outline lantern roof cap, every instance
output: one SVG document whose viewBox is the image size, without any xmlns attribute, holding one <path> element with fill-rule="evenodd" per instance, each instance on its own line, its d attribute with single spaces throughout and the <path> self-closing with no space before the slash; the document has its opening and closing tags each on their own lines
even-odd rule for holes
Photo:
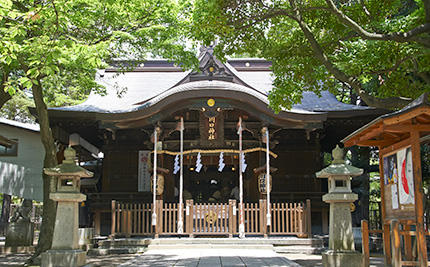
<svg viewBox="0 0 430 267">
<path fill-rule="evenodd" d="M 358 176 L 363 174 L 363 169 L 355 167 L 351 165 L 346 164 L 346 163 L 344 159 L 344 150 L 337 145 L 335 149 L 332 150 L 333 162 L 329 166 L 316 173 L 316 177 L 319 178 L 326 178 L 338 176 Z"/>
<path fill-rule="evenodd" d="M 93 173 L 79 166 L 75 163 L 76 152 L 73 148 L 69 147 L 65 149 L 64 154 L 65 158 L 62 163 L 54 167 L 50 168 L 44 168 L 44 173 L 48 175 L 55 176 L 76 176 L 89 178 L 88 177 L 93 177 Z"/>
</svg>

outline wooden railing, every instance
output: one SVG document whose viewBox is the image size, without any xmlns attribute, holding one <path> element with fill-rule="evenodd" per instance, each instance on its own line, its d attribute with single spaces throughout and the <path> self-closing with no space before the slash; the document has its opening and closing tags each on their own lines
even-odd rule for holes
<svg viewBox="0 0 430 267">
<path fill-rule="evenodd" d="M 178 214 L 179 213 L 178 208 L 178 203 L 164 203 L 162 209 L 160 209 L 161 212 L 159 213 L 160 223 L 162 228 L 160 232 L 160 233 L 167 234 L 177 234 L 177 230 Z M 183 217 L 184 219 L 184 214 Z"/>
<path fill-rule="evenodd" d="M 198 234 L 211 234 L 230 235 L 232 232 L 232 228 L 230 224 L 233 219 L 231 208 L 233 206 L 228 203 L 210 203 L 194 204 L 192 200 L 186 202 L 188 212 L 186 213 L 189 226 L 188 231 L 191 235 Z"/>
<path fill-rule="evenodd" d="M 303 203 L 271 203 L 271 218 L 272 220 L 270 230 L 270 234 L 275 235 L 279 235 L 294 234 L 302 237 L 310 235 L 310 218 L 306 220 L 306 217 L 310 216 L 310 201 L 308 200 L 306 205 Z"/>
<path fill-rule="evenodd" d="M 271 226 L 267 229 L 267 204 L 265 200 L 260 200 L 259 203 L 244 203 L 244 211 L 245 233 L 249 235 L 296 235 L 300 237 L 306 237 L 311 235 L 311 224 L 310 199 L 306 203 L 271 203 Z M 112 236 L 116 235 L 129 237 L 129 236 L 156 235 L 176 235 L 178 230 L 177 227 L 179 211 L 179 205 L 176 203 L 165 203 L 161 200 L 157 200 L 156 206 L 157 208 L 157 224 L 154 228 L 151 224 L 152 222 L 152 204 L 146 203 L 123 203 L 112 200 L 112 221 L 111 230 Z M 187 200 L 182 211 L 183 224 L 184 234 L 191 236 L 198 235 L 227 235 L 231 237 L 238 234 L 239 212 L 236 200 L 231 200 L 227 203 L 194 203 L 193 200 Z"/>
<path fill-rule="evenodd" d="M 119 203 L 115 201 L 112 201 L 112 218 L 111 233 L 116 234 L 120 234 L 128 237 L 132 235 L 151 235 L 153 232 L 151 226 L 151 218 L 152 204 L 146 203 Z"/>
<path fill-rule="evenodd" d="M 244 203 L 244 219 L 245 233 L 250 234 L 262 234 L 263 229 L 262 228 L 263 224 L 261 223 L 262 221 L 261 215 L 264 215 L 266 210 L 264 206 L 260 205 L 260 203 Z"/>
<path fill-rule="evenodd" d="M 364 257 L 364 262 L 363 266 L 369 266 L 370 253 L 369 248 L 369 234 L 378 234 L 387 235 L 383 238 L 388 238 L 387 243 L 392 245 L 385 248 L 384 254 L 388 254 L 388 261 L 393 267 L 410 266 L 420 266 L 420 262 L 417 261 L 418 255 L 416 249 L 416 245 L 412 245 L 412 236 L 416 236 L 417 232 L 411 230 L 411 225 L 406 224 L 402 226 L 404 230 L 400 230 L 400 223 L 396 220 L 391 220 L 390 227 L 388 234 L 384 233 L 384 230 L 380 229 L 369 229 L 368 222 L 367 220 L 361 220 L 362 240 L 362 253 Z M 424 235 L 430 235 L 428 231 Z"/>
</svg>

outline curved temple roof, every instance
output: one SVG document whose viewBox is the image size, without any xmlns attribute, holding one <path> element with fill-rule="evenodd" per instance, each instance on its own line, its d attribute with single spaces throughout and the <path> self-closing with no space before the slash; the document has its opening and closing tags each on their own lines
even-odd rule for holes
<svg viewBox="0 0 430 267">
<path fill-rule="evenodd" d="M 213 56 L 211 49 L 207 49 L 200 58 L 200 72 L 184 72 L 167 61 L 151 61 L 145 62 L 145 66 L 139 67 L 132 71 L 122 73 L 118 70 L 113 68 L 97 72 L 97 81 L 106 88 L 107 94 L 103 96 L 92 93 L 84 103 L 74 106 L 55 108 L 50 109 L 50 114 L 56 117 L 70 116 L 77 111 L 83 116 L 91 114 L 97 118 L 109 120 L 144 117 L 150 116 L 164 107 L 163 103 L 171 104 L 175 101 L 184 100 L 183 96 L 190 98 L 206 98 L 215 97 L 229 99 L 250 104 L 262 112 L 278 120 L 324 121 L 331 114 L 335 116 L 356 116 L 368 114 L 374 110 L 373 108 L 351 105 L 339 102 L 332 94 L 326 91 L 319 97 L 311 92 L 305 92 L 301 104 L 294 105 L 292 109 L 282 111 L 276 115 L 268 106 L 268 93 L 272 88 L 272 74 L 269 68 L 270 62 L 259 59 L 235 59 L 223 64 Z"/>
</svg>

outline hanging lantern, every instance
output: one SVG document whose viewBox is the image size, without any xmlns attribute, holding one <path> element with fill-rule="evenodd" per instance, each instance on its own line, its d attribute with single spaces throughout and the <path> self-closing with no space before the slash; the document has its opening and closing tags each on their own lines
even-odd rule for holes
<svg viewBox="0 0 430 267">
<path fill-rule="evenodd" d="M 266 192 L 266 188 L 267 180 L 266 173 L 260 173 L 258 176 L 258 188 L 260 193 L 264 194 L 268 193 Z M 269 191 L 271 192 L 272 188 L 272 177 L 269 173 L 270 185 Z"/>
<path fill-rule="evenodd" d="M 164 191 L 164 175 L 159 173 L 160 174 L 157 174 L 156 194 L 157 195 L 162 195 Z M 153 176 L 151 176 L 151 194 L 153 191 L 153 184 L 152 186 L 153 180 Z"/>
</svg>

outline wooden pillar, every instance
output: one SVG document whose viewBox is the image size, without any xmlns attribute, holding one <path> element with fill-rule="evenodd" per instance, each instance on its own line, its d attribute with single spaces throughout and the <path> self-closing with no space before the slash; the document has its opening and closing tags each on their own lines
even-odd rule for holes
<svg viewBox="0 0 430 267">
<path fill-rule="evenodd" d="M 427 267 L 427 253 L 426 238 L 424 228 L 424 223 L 423 192 L 422 175 L 421 166 L 420 143 L 420 136 L 418 131 L 411 131 L 411 147 L 413 167 L 414 188 L 415 202 L 416 223 L 417 239 L 417 248 L 419 260 L 419 266 L 423 267 Z"/>
<path fill-rule="evenodd" d="M 236 202 L 236 200 L 229 199 L 229 235 L 230 239 L 235 234 L 236 234 L 237 213 Z"/>
<path fill-rule="evenodd" d="M 324 207 L 322 207 L 321 215 L 322 221 L 322 230 L 324 234 L 328 234 L 329 232 L 329 222 L 328 209 Z"/>
<path fill-rule="evenodd" d="M 380 189 L 381 195 L 380 193 L 381 201 L 381 211 L 380 209 L 382 220 L 381 218 L 383 230 L 383 246 L 385 258 L 385 263 L 388 264 L 391 262 L 391 258 L 390 237 L 390 226 L 385 220 L 386 217 L 385 212 L 385 198 L 384 191 L 385 193 L 384 186 L 385 188 L 384 179 L 384 175 L 383 156 L 382 152 L 381 152 L 383 148 L 379 145 L 379 161 L 380 183 Z"/>
<path fill-rule="evenodd" d="M 112 219 L 111 226 L 111 238 L 113 239 L 115 237 L 116 231 L 115 233 L 116 227 L 116 201 L 114 200 L 112 200 L 111 205 L 111 221 Z"/>
<path fill-rule="evenodd" d="M 127 207 L 125 214 L 126 216 L 126 237 L 131 237 L 132 229 L 132 215 L 131 208 L 132 210 L 131 204 L 128 204 Z"/>
<path fill-rule="evenodd" d="M 399 228 L 399 224 L 398 220 L 392 220 L 391 223 L 391 229 L 392 233 L 391 237 L 392 253 L 392 262 L 391 260 L 392 267 L 402 267 L 401 250 L 400 232 Z"/>
<path fill-rule="evenodd" d="M 164 205 L 163 200 L 156 200 L 156 212 L 157 216 L 156 221 L 157 223 L 155 227 L 155 238 L 158 238 L 160 233 L 162 233 L 163 229 L 163 213 Z"/>
<path fill-rule="evenodd" d="M 101 212 L 100 210 L 96 210 L 94 216 L 94 224 L 95 232 L 95 236 L 100 236 L 101 230 Z"/>
<path fill-rule="evenodd" d="M 312 200 L 308 199 L 306 201 L 306 220 L 305 218 L 306 224 L 306 233 L 308 238 L 311 238 L 312 234 L 312 229 L 311 212 L 311 201 Z"/>
<path fill-rule="evenodd" d="M 194 219 L 194 209 L 193 211 L 194 205 L 192 204 L 194 204 L 192 199 L 188 200 L 186 200 L 186 215 L 185 213 L 186 219 L 186 233 L 189 234 L 190 237 L 193 237 Z"/>
<path fill-rule="evenodd" d="M 267 215 L 266 217 L 267 211 L 267 207 L 266 200 L 264 199 L 260 199 L 259 202 L 259 208 L 260 226 L 260 233 L 265 237 L 267 237 L 269 230 L 270 226 L 268 226 L 267 221 Z"/>
<path fill-rule="evenodd" d="M 404 240 L 405 257 L 407 261 L 411 261 L 413 260 L 412 255 L 412 242 L 411 235 L 407 234 L 403 236 Z M 408 232 L 411 231 L 411 225 L 407 223 L 403 225 L 403 230 L 408 231 Z"/>
<path fill-rule="evenodd" d="M 369 243 L 369 236 L 368 221 L 366 220 L 362 220 L 361 222 L 362 240 L 362 253 L 364 257 L 363 262 L 363 266 L 365 267 L 369 267 L 370 262 Z"/>
</svg>

